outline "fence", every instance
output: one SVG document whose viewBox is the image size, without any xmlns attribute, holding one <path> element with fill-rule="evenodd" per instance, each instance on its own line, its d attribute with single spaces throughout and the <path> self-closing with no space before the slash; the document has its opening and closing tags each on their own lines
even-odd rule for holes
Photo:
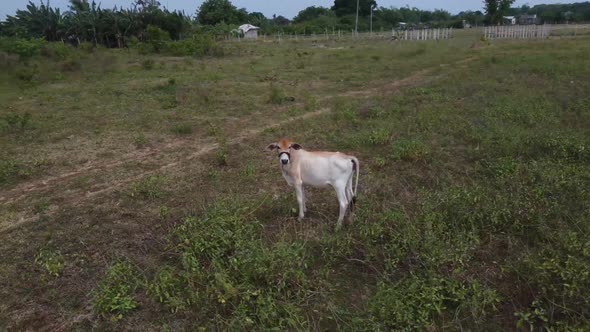
<svg viewBox="0 0 590 332">
<path fill-rule="evenodd" d="M 491 40 L 496 39 L 541 39 L 546 38 L 550 35 L 551 31 L 551 25 L 510 25 L 508 26 L 492 26 L 484 27 L 484 37 Z"/>
<path fill-rule="evenodd" d="M 258 36 L 257 40 L 268 41 L 307 40 L 341 40 L 360 39 L 389 39 L 391 38 L 399 40 L 431 40 L 450 39 L 454 36 L 453 28 L 441 28 L 439 29 L 426 29 L 404 30 L 391 29 L 391 37 L 387 31 L 373 32 L 367 32 L 343 31 L 334 29 L 330 30 L 326 29 L 324 33 L 298 34 L 290 34 L 280 33 L 269 35 L 262 34 Z M 229 36 L 225 40 L 241 40 L 244 38 Z"/>
<path fill-rule="evenodd" d="M 439 28 L 437 29 L 427 29 L 405 30 L 392 30 L 392 38 L 400 40 L 433 40 L 448 39 L 453 37 L 453 28 Z"/>
</svg>

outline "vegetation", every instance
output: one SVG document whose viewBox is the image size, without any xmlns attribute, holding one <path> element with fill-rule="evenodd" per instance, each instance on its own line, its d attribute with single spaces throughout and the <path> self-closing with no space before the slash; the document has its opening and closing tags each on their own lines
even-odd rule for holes
<svg viewBox="0 0 590 332">
<path fill-rule="evenodd" d="M 533 40 L 481 42 L 478 35 L 459 30 L 454 40 L 396 43 L 374 39 L 309 40 L 257 43 L 214 43 L 224 50 L 225 57 L 172 56 L 163 28 L 153 25 L 140 44 L 155 49 L 144 52 L 139 45 L 121 51 L 83 43 L 78 47 L 39 40 L 4 39 L 0 78 L 0 249 L 5 254 L 0 262 L 0 327 L 9 330 L 407 330 L 587 330 L 590 319 L 590 194 L 589 35 Z M 309 188 L 307 219 L 297 221 L 295 196 L 279 174 L 276 156 L 263 148 L 283 136 L 292 137 L 307 149 L 341 151 L 356 155 L 360 161 L 359 195 L 354 219 L 335 232 L 337 205 L 330 190 Z"/>
<path fill-rule="evenodd" d="M 237 35 L 239 25 L 249 23 L 260 27 L 263 34 L 321 34 L 327 31 L 351 31 L 356 25 L 356 0 L 336 0 L 331 8 L 311 6 L 300 11 L 292 21 L 282 16 L 265 17 L 261 12 L 249 12 L 244 8 L 238 9 L 228 0 L 207 0 L 201 4 L 194 19 L 182 11 L 171 11 L 162 7 L 158 1 L 135 0 L 130 8 L 103 9 L 97 2 L 85 0 L 71 0 L 68 10 L 62 13 L 59 8 L 54 8 L 42 1 L 38 4 L 30 1 L 25 9 L 19 10 L 0 24 L 0 37 L 12 37 L 0 40 L 6 49 L 6 43 L 19 44 L 20 39 L 54 41 L 61 41 L 78 46 L 86 44 L 101 45 L 111 48 L 139 47 L 146 52 L 163 50 L 174 55 L 199 55 L 218 52 L 209 50 L 210 39 L 222 39 Z M 397 8 L 379 7 L 376 1 L 362 0 L 359 4 L 359 31 L 368 31 L 371 24 L 374 31 L 388 31 L 404 22 L 407 28 L 436 27 L 449 27 L 462 28 L 464 23 L 476 25 L 501 23 L 503 15 L 537 14 L 541 23 L 585 22 L 590 20 L 590 3 L 523 6 L 519 8 L 509 8 L 514 1 L 502 0 L 490 0 L 484 2 L 484 11 L 465 11 L 454 15 L 442 9 L 424 10 L 409 6 Z M 17 53 L 30 56 L 37 48 L 27 48 L 22 45 L 13 45 L 12 49 Z M 155 33 L 159 44 L 154 44 Z M 370 17 L 372 8 L 373 14 L 372 23 Z"/>
</svg>

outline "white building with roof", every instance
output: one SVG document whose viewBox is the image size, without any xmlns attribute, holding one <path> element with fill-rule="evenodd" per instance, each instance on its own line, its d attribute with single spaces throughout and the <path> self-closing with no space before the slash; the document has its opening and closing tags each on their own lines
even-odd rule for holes
<svg viewBox="0 0 590 332">
<path fill-rule="evenodd" d="M 241 35 L 246 39 L 257 39 L 258 37 L 258 30 L 260 30 L 260 28 L 250 24 L 244 24 L 238 27 L 238 29 Z"/>
</svg>

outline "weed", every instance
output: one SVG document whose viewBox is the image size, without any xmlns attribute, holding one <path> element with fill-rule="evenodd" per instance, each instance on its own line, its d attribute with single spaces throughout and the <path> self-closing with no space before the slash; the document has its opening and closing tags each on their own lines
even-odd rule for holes
<svg viewBox="0 0 590 332">
<path fill-rule="evenodd" d="M 227 145 L 222 145 L 217 151 L 215 155 L 216 163 L 217 161 L 218 166 L 227 166 L 228 164 L 229 153 Z"/>
<path fill-rule="evenodd" d="M 313 95 L 309 93 L 305 93 L 303 99 L 304 97 L 304 108 L 305 112 L 310 112 L 315 110 L 318 108 L 318 104 L 319 104 L 317 100 Z"/>
<path fill-rule="evenodd" d="M 134 139 L 134 144 L 136 147 L 137 148 L 142 148 L 146 146 L 148 142 L 146 137 L 143 133 L 139 133 Z"/>
<path fill-rule="evenodd" d="M 193 129 L 192 125 L 185 123 L 181 123 L 183 124 L 177 124 L 172 127 L 171 131 L 175 134 L 180 136 L 181 135 L 191 135 L 193 131 Z"/>
<path fill-rule="evenodd" d="M 142 68 L 146 70 L 150 70 L 154 69 L 155 65 L 155 61 L 153 59 L 149 58 L 144 60 L 143 60 L 141 64 Z"/>
<path fill-rule="evenodd" d="M 37 201 L 33 207 L 33 211 L 34 213 L 39 214 L 45 212 L 49 207 L 49 201 L 45 198 L 43 198 L 38 201 Z"/>
<path fill-rule="evenodd" d="M 45 269 L 48 274 L 53 277 L 59 277 L 64 267 L 64 261 L 63 257 L 59 251 L 51 248 L 43 248 L 37 255 L 35 259 L 35 263 Z"/>
<path fill-rule="evenodd" d="M 104 317 L 108 317 L 113 321 L 117 321 L 121 319 L 130 311 L 138 307 L 138 303 L 134 296 L 135 292 L 144 282 L 135 269 L 129 262 L 124 261 L 120 261 L 109 267 L 103 280 L 100 281 L 93 292 L 92 300 L 94 311 Z"/>
<path fill-rule="evenodd" d="M 154 200 L 163 197 L 166 192 L 162 189 L 167 180 L 164 176 L 158 175 L 150 176 L 131 184 L 127 194 L 131 197 L 148 200 Z"/>
<path fill-rule="evenodd" d="M 368 144 L 373 145 L 384 145 L 388 144 L 391 138 L 391 132 L 388 130 L 384 128 L 380 128 L 380 129 L 373 130 L 367 138 L 366 140 Z"/>
<path fill-rule="evenodd" d="M 80 70 L 82 66 L 80 62 L 81 61 L 79 61 L 75 59 L 68 59 L 64 61 L 63 61 L 61 65 L 61 71 L 66 72 L 75 72 Z"/>
<path fill-rule="evenodd" d="M 381 168 L 387 165 L 387 160 L 385 158 L 381 157 L 376 157 L 373 159 L 373 163 L 378 167 Z"/>
<path fill-rule="evenodd" d="M 252 178 L 255 176 L 256 172 L 256 166 L 252 163 L 247 163 L 246 167 L 241 171 L 241 176 L 247 178 Z"/>
<path fill-rule="evenodd" d="M 9 113 L 5 115 L 0 117 L 0 133 L 5 132 L 18 133 L 22 133 L 27 129 L 31 127 L 32 119 L 32 115 L 28 112 L 23 114 Z"/>
<path fill-rule="evenodd" d="M 6 184 L 18 179 L 25 179 L 31 176 L 34 170 L 27 166 L 23 163 L 19 161 L 11 159 L 7 160 L 0 160 L 0 184 Z"/>
<path fill-rule="evenodd" d="M 270 93 L 268 101 L 271 104 L 280 105 L 284 103 L 286 97 L 282 89 L 281 89 L 274 84 L 270 83 Z"/>
<path fill-rule="evenodd" d="M 221 135 L 222 131 L 220 127 L 217 125 L 211 122 L 208 122 L 207 127 L 207 134 L 212 137 L 216 137 L 219 135 Z"/>
<path fill-rule="evenodd" d="M 391 155 L 394 160 L 403 160 L 416 162 L 419 161 L 426 161 L 430 153 L 430 149 L 422 141 L 413 139 L 399 139 L 394 142 L 392 149 L 392 155 Z"/>
</svg>

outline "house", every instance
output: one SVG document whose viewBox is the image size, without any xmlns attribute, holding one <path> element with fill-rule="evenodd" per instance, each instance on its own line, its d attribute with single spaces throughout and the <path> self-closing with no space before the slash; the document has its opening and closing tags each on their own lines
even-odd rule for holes
<svg viewBox="0 0 590 332">
<path fill-rule="evenodd" d="M 503 16 L 502 24 L 503 23 L 505 25 L 515 25 L 517 20 L 515 16 Z"/>
<path fill-rule="evenodd" d="M 261 28 L 252 25 L 250 24 L 244 24 L 238 27 L 238 29 L 241 35 L 246 39 L 257 39 L 258 37 L 258 30 Z"/>
<path fill-rule="evenodd" d="M 518 17 L 518 24 L 523 25 L 531 25 L 538 24 L 539 21 L 536 14 L 532 15 L 525 14 Z"/>
</svg>

